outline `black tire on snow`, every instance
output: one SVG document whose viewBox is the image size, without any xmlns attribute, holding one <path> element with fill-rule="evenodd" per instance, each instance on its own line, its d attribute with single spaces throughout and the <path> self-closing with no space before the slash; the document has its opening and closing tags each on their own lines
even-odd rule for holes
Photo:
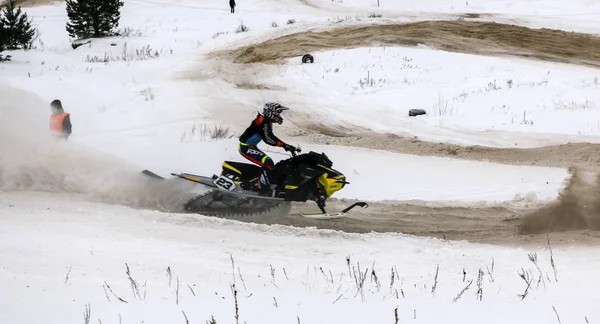
<svg viewBox="0 0 600 324">
<path fill-rule="evenodd" d="M 427 112 L 423 109 L 410 109 L 409 112 L 409 116 L 412 117 L 421 115 L 425 115 L 426 113 Z"/>
<path fill-rule="evenodd" d="M 314 63 L 314 57 L 310 54 L 304 54 L 306 55 L 302 56 L 302 63 Z"/>
</svg>

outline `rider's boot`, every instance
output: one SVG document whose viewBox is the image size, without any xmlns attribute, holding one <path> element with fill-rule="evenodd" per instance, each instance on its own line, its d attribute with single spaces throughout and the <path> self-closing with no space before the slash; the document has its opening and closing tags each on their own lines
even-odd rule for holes
<svg viewBox="0 0 600 324">
<path fill-rule="evenodd" d="M 264 196 L 270 196 L 272 193 L 274 189 L 275 185 L 269 183 L 268 179 L 263 175 L 259 176 L 259 181 L 257 181 L 257 185 L 259 193 L 260 194 Z"/>
</svg>

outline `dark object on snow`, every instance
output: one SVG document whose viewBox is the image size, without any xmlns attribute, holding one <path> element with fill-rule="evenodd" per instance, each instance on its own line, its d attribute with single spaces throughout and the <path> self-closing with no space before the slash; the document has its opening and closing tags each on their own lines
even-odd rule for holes
<svg viewBox="0 0 600 324">
<path fill-rule="evenodd" d="M 310 54 L 305 54 L 302 58 L 302 63 L 314 63 L 314 57 Z"/>
<path fill-rule="evenodd" d="M 423 109 L 412 109 L 410 110 L 409 111 L 409 116 L 412 117 L 421 115 L 425 115 L 426 113 L 427 112 Z"/>
<path fill-rule="evenodd" d="M 66 9 L 69 21 L 66 25 L 66 29 L 70 37 L 75 38 L 98 38 L 108 36 L 112 36 L 116 34 L 116 28 L 118 27 L 120 18 L 120 10 L 124 3 L 122 0 L 104 0 L 100 1 L 86 0 L 66 0 Z"/>
<path fill-rule="evenodd" d="M 231 8 L 231 13 L 235 13 L 235 7 L 236 5 L 235 0 L 229 0 L 230 10 Z"/>
<path fill-rule="evenodd" d="M 79 47 L 88 44 L 92 43 L 90 39 L 80 39 L 78 40 L 73 41 L 71 45 L 73 49 L 77 49 Z"/>
</svg>

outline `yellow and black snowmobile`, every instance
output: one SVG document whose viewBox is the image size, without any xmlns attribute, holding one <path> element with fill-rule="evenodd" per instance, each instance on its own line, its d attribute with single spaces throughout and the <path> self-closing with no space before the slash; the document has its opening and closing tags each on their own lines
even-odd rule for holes
<svg viewBox="0 0 600 324">
<path fill-rule="evenodd" d="M 210 215 L 223 214 L 255 213 L 270 209 L 283 202 L 305 202 L 309 200 L 315 201 L 321 212 L 316 214 L 300 214 L 305 217 L 324 219 L 342 217 L 356 207 L 367 208 L 368 204 L 364 202 L 357 202 L 337 213 L 330 214 L 325 211 L 326 200 L 349 183 L 344 174 L 332 168 L 333 162 L 323 153 L 311 152 L 298 155 L 294 153 L 292 157 L 277 163 L 272 172 L 273 182 L 272 191 L 267 194 L 261 192 L 256 185 L 260 172 L 260 168 L 253 164 L 230 161 L 225 161 L 222 165 L 222 173 L 218 176 L 206 177 L 187 173 L 171 174 L 180 178 L 198 183 L 213 189 L 211 192 L 192 199 L 186 203 L 185 207 L 187 211 Z M 145 169 L 144 174 L 155 175 Z"/>
</svg>

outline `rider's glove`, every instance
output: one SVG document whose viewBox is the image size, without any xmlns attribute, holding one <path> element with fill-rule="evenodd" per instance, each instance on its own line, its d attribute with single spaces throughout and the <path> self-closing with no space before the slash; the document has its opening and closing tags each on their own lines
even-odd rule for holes
<svg viewBox="0 0 600 324">
<path fill-rule="evenodd" d="M 285 151 L 289 152 L 293 152 L 300 151 L 297 148 L 293 146 L 288 144 L 283 144 L 285 145 L 283 147 Z"/>
</svg>

